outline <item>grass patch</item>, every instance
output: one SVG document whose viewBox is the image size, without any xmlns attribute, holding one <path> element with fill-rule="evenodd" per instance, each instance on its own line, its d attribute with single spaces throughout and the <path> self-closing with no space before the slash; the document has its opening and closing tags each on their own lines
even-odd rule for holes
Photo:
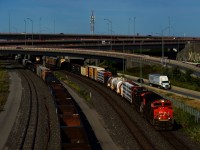
<svg viewBox="0 0 200 150">
<path fill-rule="evenodd" d="M 83 89 L 78 85 L 76 85 L 78 84 L 68 79 L 69 78 L 62 73 L 58 72 L 54 72 L 54 74 L 58 79 L 63 81 L 67 84 L 72 88 L 77 91 L 78 94 L 84 99 L 88 102 L 92 104 L 90 93 L 84 89 Z"/>
<path fill-rule="evenodd" d="M 177 124 L 181 125 L 183 131 L 193 140 L 199 143 L 200 143 L 200 124 L 196 124 L 194 120 L 194 116 L 190 115 L 189 113 L 185 112 L 180 109 L 176 108 L 174 108 L 174 118 Z"/>
<path fill-rule="evenodd" d="M 9 90 L 9 79 L 8 72 L 6 70 L 2 69 L 0 69 L 0 112 L 3 111 L 4 107 L 5 104 L 8 96 Z"/>
</svg>

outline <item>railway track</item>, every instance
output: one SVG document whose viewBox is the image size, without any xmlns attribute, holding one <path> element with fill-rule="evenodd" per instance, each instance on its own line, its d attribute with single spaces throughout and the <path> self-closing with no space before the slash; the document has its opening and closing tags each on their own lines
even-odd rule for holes
<svg viewBox="0 0 200 150">
<path fill-rule="evenodd" d="M 160 133 L 162 137 L 164 137 L 165 140 L 176 150 L 181 150 L 179 149 L 184 150 L 189 150 L 190 148 L 185 144 L 187 143 L 185 143 L 175 136 L 172 132 L 173 131 L 162 131 L 164 132 L 161 131 Z"/>
<path fill-rule="evenodd" d="M 25 124 L 23 132 L 20 138 L 19 149 L 33 149 L 35 148 L 37 132 L 38 128 L 39 106 L 38 97 L 39 99 L 38 94 L 36 88 L 36 86 L 34 82 L 30 77 L 30 72 L 26 70 L 19 70 L 20 73 L 25 80 L 26 80 L 29 91 L 28 95 L 30 96 L 27 98 L 23 100 L 25 100 L 29 101 L 28 104 L 27 116 L 27 120 L 25 120 Z"/>
<path fill-rule="evenodd" d="M 106 93 L 100 88 L 96 86 L 95 82 L 92 81 L 88 83 L 89 82 L 84 80 L 86 79 L 82 77 L 78 75 L 77 75 L 67 72 L 62 72 L 71 76 L 75 76 L 76 78 L 77 79 L 82 82 L 87 84 L 92 88 L 100 94 L 102 95 L 102 96 L 110 105 L 116 112 L 120 117 L 123 122 L 126 126 L 129 131 L 136 141 L 139 149 L 149 149 L 147 150 L 155 149 L 154 145 L 150 142 L 143 132 L 137 124 L 124 109 L 121 105 L 117 103 L 113 97 L 107 93 Z"/>
</svg>

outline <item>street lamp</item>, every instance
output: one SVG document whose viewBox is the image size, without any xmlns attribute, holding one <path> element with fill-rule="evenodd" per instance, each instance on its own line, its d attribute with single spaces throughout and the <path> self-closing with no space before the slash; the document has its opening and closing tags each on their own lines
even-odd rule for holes
<svg viewBox="0 0 200 150">
<path fill-rule="evenodd" d="M 40 16 L 39 23 L 39 32 L 41 35 L 41 24 L 42 18 Z"/>
<path fill-rule="evenodd" d="M 136 17 L 134 17 L 133 26 L 133 39 L 134 37 L 133 42 L 134 44 L 135 42 L 135 23 Z"/>
<path fill-rule="evenodd" d="M 111 46 L 111 51 L 112 49 L 112 21 L 108 19 L 103 19 L 106 20 L 111 24 L 111 44 L 110 42 Z"/>
<path fill-rule="evenodd" d="M 124 39 L 123 42 L 123 75 L 125 72 L 124 73 L 125 68 L 124 70 L 125 67 L 124 56 Z"/>
<path fill-rule="evenodd" d="M 32 47 L 33 45 L 33 20 L 29 18 L 26 19 L 29 20 L 30 20 L 32 24 Z"/>
<path fill-rule="evenodd" d="M 140 43 L 140 77 L 142 80 L 142 49 L 143 39 Z M 141 84 L 142 86 L 142 81 Z"/>
<path fill-rule="evenodd" d="M 109 27 L 110 29 L 109 24 L 109 23 L 107 23 L 108 27 L 108 35 L 110 30 Z"/>
<path fill-rule="evenodd" d="M 41 41 L 41 22 L 42 18 L 40 16 L 39 23 L 39 38 Z"/>
<path fill-rule="evenodd" d="M 164 64 L 164 42 L 163 35 L 164 31 L 170 28 L 171 27 L 167 27 L 163 29 L 162 30 L 162 55 L 161 62 L 163 66 Z"/>
<path fill-rule="evenodd" d="M 9 34 L 10 32 L 10 13 L 8 14 L 9 16 Z"/>
<path fill-rule="evenodd" d="M 129 17 L 128 26 L 128 35 L 130 35 L 130 25 L 131 17 Z"/>
<path fill-rule="evenodd" d="M 26 45 L 26 20 L 24 20 L 25 26 L 25 47 Z"/>
<path fill-rule="evenodd" d="M 53 27 L 54 33 L 55 35 L 55 18 L 53 22 Z"/>
<path fill-rule="evenodd" d="M 134 36 L 135 34 L 135 23 L 136 17 L 134 17 Z"/>
</svg>

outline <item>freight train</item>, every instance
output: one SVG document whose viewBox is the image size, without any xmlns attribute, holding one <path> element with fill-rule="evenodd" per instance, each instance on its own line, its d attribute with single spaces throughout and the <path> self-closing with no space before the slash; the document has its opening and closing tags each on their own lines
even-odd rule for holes
<svg viewBox="0 0 200 150">
<path fill-rule="evenodd" d="M 138 112 L 144 117 L 157 129 L 164 129 L 169 130 L 173 129 L 174 122 L 173 115 L 173 111 L 172 102 L 155 93 L 155 92 L 150 91 L 143 87 L 132 81 L 130 81 L 122 77 L 118 77 L 112 76 L 111 72 L 105 70 L 105 68 L 94 66 L 83 66 L 75 64 L 68 64 L 66 70 L 84 76 L 101 83 L 105 85 L 109 88 L 114 91 L 131 104 L 133 104 Z"/>
<path fill-rule="evenodd" d="M 61 64 L 62 69 L 64 69 L 73 73 L 81 75 L 96 81 L 104 85 L 114 91 L 124 99 L 130 103 L 130 104 L 134 105 L 137 111 L 145 118 L 157 129 L 164 129 L 169 130 L 173 129 L 174 122 L 173 115 L 173 111 L 172 102 L 151 91 L 150 91 L 143 87 L 132 81 L 130 81 L 122 77 L 114 76 L 113 76 L 111 72 L 108 71 L 104 68 L 90 65 L 86 66 L 85 66 L 80 65 L 67 62 L 69 63 L 64 62 L 66 63 Z"/>
</svg>

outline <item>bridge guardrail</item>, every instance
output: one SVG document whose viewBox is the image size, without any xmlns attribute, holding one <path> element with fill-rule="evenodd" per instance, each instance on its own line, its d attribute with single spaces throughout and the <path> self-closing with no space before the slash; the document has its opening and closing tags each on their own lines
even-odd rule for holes
<svg viewBox="0 0 200 150">
<path fill-rule="evenodd" d="M 16 47 L 0 47 L 0 50 L 9 50 L 14 51 L 12 50 L 19 51 L 24 51 L 29 50 L 27 51 L 48 52 L 67 53 L 65 52 L 69 53 L 74 54 L 78 52 L 78 53 L 90 55 L 103 56 L 111 57 L 115 58 L 126 59 L 134 58 L 135 59 L 142 59 L 148 62 L 156 63 L 161 65 L 161 61 L 160 63 L 161 58 L 159 57 L 155 57 L 144 55 L 135 54 L 125 53 L 116 52 L 104 51 L 91 50 L 75 49 L 70 49 L 50 48 L 40 48 L 26 47 L 22 47 L 22 49 L 16 49 Z M 198 68 L 195 66 L 178 61 L 174 60 L 171 60 L 167 61 L 166 65 L 179 66 L 185 68 L 193 70 L 191 71 L 196 71 L 200 72 L 200 68 Z"/>
</svg>

